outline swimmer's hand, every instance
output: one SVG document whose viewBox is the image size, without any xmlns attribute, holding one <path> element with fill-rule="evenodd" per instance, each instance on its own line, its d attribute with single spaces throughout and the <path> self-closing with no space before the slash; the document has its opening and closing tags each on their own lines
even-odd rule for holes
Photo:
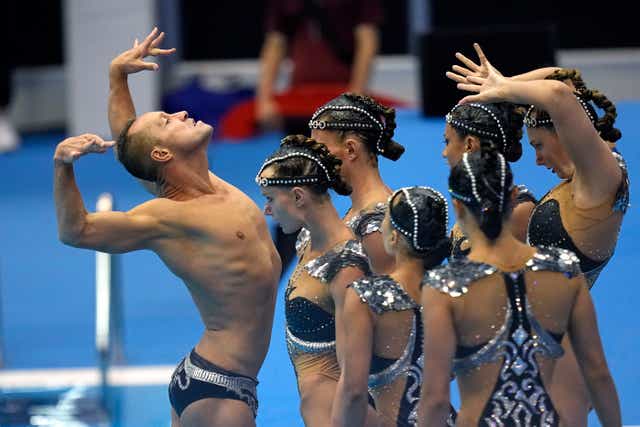
<svg viewBox="0 0 640 427">
<path fill-rule="evenodd" d="M 71 164 L 80 157 L 89 153 L 103 153 L 107 151 L 107 149 L 114 146 L 116 142 L 114 141 L 105 141 L 97 135 L 91 134 L 82 134 L 84 135 L 70 137 L 59 143 L 55 150 L 54 159 L 54 163 Z"/>
<path fill-rule="evenodd" d="M 156 26 L 147 37 L 140 43 L 136 39 L 132 48 L 122 53 L 113 59 L 110 65 L 110 74 L 125 75 L 136 73 L 143 70 L 158 70 L 159 66 L 155 63 L 146 61 L 143 59 L 149 56 L 164 56 L 169 55 L 175 52 L 176 48 L 164 49 L 158 47 L 165 35 L 164 31 L 159 33 Z"/>
<path fill-rule="evenodd" d="M 468 84 L 473 82 L 469 80 L 469 77 L 476 77 L 487 78 L 490 73 L 496 74 L 502 77 L 502 75 L 489 61 L 478 43 L 474 43 L 473 45 L 479 60 L 480 64 L 478 64 L 459 52 L 455 52 L 455 56 L 464 66 L 456 65 L 451 66 L 453 71 L 446 71 L 446 77 L 458 83 Z"/>
</svg>

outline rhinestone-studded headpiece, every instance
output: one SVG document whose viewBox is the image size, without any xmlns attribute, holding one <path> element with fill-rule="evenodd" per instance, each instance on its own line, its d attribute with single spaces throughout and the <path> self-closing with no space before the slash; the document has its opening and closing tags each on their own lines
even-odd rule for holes
<svg viewBox="0 0 640 427">
<path fill-rule="evenodd" d="M 475 201 L 478 205 L 481 204 L 481 200 L 477 187 L 477 182 L 469 161 L 469 153 L 465 152 L 463 155 L 462 162 L 464 169 L 469 178 L 473 197 L 463 195 L 455 191 L 451 188 L 448 189 L 451 196 L 466 203 L 471 203 Z M 500 163 L 500 188 L 498 193 L 499 201 L 499 213 L 503 212 L 504 206 L 504 193 L 506 181 L 506 177 L 507 165 L 505 157 L 501 153 L 497 152 Z"/>
<path fill-rule="evenodd" d="M 381 154 L 385 151 L 382 145 L 382 138 L 384 134 L 385 127 L 384 123 L 377 119 L 369 112 L 365 109 L 357 106 L 349 105 L 325 105 L 316 110 L 308 124 L 310 129 L 329 130 L 366 130 L 379 129 L 379 135 L 376 144 L 376 152 Z M 355 111 L 366 116 L 373 123 L 351 122 L 331 121 L 317 120 L 323 113 L 332 110 L 341 111 L 348 110 Z"/>
<path fill-rule="evenodd" d="M 525 116 L 524 120 L 524 124 L 529 128 L 544 127 L 553 126 L 553 122 L 550 118 L 548 119 L 537 119 L 531 117 L 531 113 L 535 107 L 534 105 L 530 105 Z M 595 125 L 596 120 L 593 116 L 589 108 L 587 103 L 578 93 L 574 93 L 579 103 L 585 112 L 591 123 Z"/>
<path fill-rule="evenodd" d="M 315 156 L 298 148 L 296 151 L 267 159 L 260 168 L 255 178 L 255 181 L 258 185 L 263 187 L 277 185 L 291 186 L 298 185 L 305 185 L 313 183 L 326 182 L 331 182 L 331 177 L 327 168 L 318 157 Z M 260 176 L 264 169 L 273 164 L 294 157 L 301 157 L 309 159 L 318 165 L 318 167 L 325 173 L 322 175 L 314 175 L 295 177 L 261 178 Z"/>
<path fill-rule="evenodd" d="M 390 222 L 395 229 L 409 239 L 412 243 L 413 248 L 418 251 L 424 251 L 430 248 L 428 247 L 423 247 L 418 243 L 419 223 L 419 213 L 415 201 L 411 198 L 410 190 L 421 189 L 430 191 L 443 204 L 445 211 L 445 231 L 449 220 L 448 207 L 445 197 L 439 192 L 431 187 L 421 186 L 414 186 L 412 187 L 404 187 L 397 190 L 389 196 L 387 204 L 389 211 Z M 406 201 L 413 213 L 412 230 L 407 230 L 403 227 L 394 219 L 392 211 L 392 202 L 399 193 L 403 193 Z"/>
<path fill-rule="evenodd" d="M 472 134 L 480 136 L 486 136 L 492 138 L 500 138 L 502 141 L 502 148 L 505 152 L 507 144 L 507 137 L 501 122 L 493 111 L 492 111 L 485 105 L 477 103 L 471 103 L 469 104 L 458 104 L 452 108 L 452 109 L 445 117 L 446 122 L 454 127 L 462 129 Z M 463 121 L 454 118 L 452 113 L 463 105 L 469 105 L 467 106 L 478 108 L 486 112 L 495 122 L 498 128 L 499 133 L 492 132 L 479 129 Z"/>
<path fill-rule="evenodd" d="M 530 105 L 530 107 L 528 108 L 524 118 L 524 123 L 528 128 L 547 127 L 554 124 L 551 119 L 539 119 L 531 117 L 531 113 L 535 107 L 534 105 Z"/>
</svg>

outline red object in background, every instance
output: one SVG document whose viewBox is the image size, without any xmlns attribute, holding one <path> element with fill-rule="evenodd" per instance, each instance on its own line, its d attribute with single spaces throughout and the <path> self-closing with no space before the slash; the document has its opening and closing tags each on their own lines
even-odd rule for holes
<svg viewBox="0 0 640 427">
<path fill-rule="evenodd" d="M 310 118 L 317 108 L 348 90 L 344 85 L 328 84 L 305 84 L 290 89 L 275 96 L 274 98 L 280 113 L 285 118 L 289 117 L 296 118 Z M 231 140 L 248 138 L 254 135 L 259 131 L 255 111 L 255 98 L 237 104 L 229 109 L 222 117 L 218 126 L 217 137 Z M 367 93 L 372 97 L 385 106 L 398 107 L 408 106 L 405 102 L 375 93 Z"/>
</svg>

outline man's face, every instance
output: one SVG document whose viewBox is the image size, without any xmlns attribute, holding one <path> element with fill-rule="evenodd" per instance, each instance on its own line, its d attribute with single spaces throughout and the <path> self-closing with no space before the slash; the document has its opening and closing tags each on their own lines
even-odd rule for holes
<svg viewBox="0 0 640 427">
<path fill-rule="evenodd" d="M 158 141 L 158 144 L 167 148 L 174 152 L 191 151 L 208 143 L 211 137 L 213 131 L 213 127 L 200 121 L 196 121 L 188 116 L 186 111 L 170 114 L 160 111 L 146 113 L 137 118 L 133 124 L 129 132 L 132 133 L 145 129 L 148 131 L 150 136 Z"/>
</svg>

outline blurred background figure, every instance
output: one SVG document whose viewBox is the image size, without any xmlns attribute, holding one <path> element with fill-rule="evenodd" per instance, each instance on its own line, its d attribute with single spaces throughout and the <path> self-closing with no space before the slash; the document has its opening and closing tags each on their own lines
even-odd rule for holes
<svg viewBox="0 0 640 427">
<path fill-rule="evenodd" d="M 376 57 L 384 48 L 380 35 L 388 11 L 395 7 L 380 0 L 266 0 L 263 19 L 265 32 L 259 56 L 259 73 L 257 77 L 255 98 L 237 104 L 226 113 L 219 124 L 222 137 L 238 139 L 249 137 L 261 132 L 277 130 L 289 134 L 308 134 L 307 123 L 317 107 L 345 92 L 351 92 L 373 96 L 378 101 L 389 106 L 398 106 L 407 104 L 396 97 L 389 96 L 390 91 L 371 90 L 370 83 L 374 74 Z M 391 21 L 396 21 L 397 17 L 393 15 Z M 404 4 L 395 9 L 404 9 Z"/>
<path fill-rule="evenodd" d="M 257 88 L 256 113 L 258 123 L 267 129 L 284 124 L 286 133 L 296 133 L 293 128 L 305 128 L 310 114 L 302 114 L 297 121 L 295 117 L 288 119 L 283 116 L 274 96 L 276 80 L 284 59 L 289 56 L 292 66 L 289 89 L 317 89 L 317 95 L 305 99 L 312 109 L 324 102 L 316 97 L 324 91 L 340 90 L 361 93 L 366 92 L 373 63 L 379 49 L 379 27 L 383 19 L 383 12 L 380 0 L 349 0 L 345 1 L 331 0 L 269 0 L 265 13 L 266 33 L 260 56 L 261 71 Z"/>
</svg>

